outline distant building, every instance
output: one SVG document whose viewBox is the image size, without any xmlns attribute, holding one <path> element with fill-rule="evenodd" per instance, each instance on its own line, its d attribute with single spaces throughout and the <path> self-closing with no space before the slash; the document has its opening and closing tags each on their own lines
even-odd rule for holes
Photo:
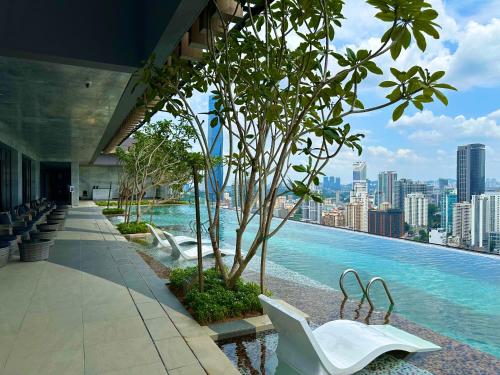
<svg viewBox="0 0 500 375">
<path fill-rule="evenodd" d="M 453 214 L 453 207 L 457 202 L 457 197 L 456 190 L 451 189 L 444 192 L 441 196 L 440 210 L 441 212 L 441 228 L 445 229 L 448 234 L 452 234 Z"/>
<path fill-rule="evenodd" d="M 393 171 L 385 171 L 379 173 L 378 178 L 378 183 L 376 199 L 376 203 L 379 207 L 383 202 L 389 202 L 392 206 L 393 202 L 393 190 L 394 184 L 397 179 L 397 173 Z"/>
<path fill-rule="evenodd" d="M 463 146 L 459 146 L 457 150 L 457 186 L 458 202 L 470 202 L 472 195 L 479 195 L 485 193 L 485 146 L 482 144 L 470 144 Z"/>
<path fill-rule="evenodd" d="M 384 202 L 379 205 L 379 210 L 384 211 L 386 211 L 392 208 L 392 206 L 390 202 Z"/>
<path fill-rule="evenodd" d="M 400 238 L 404 236 L 404 218 L 403 211 L 399 209 L 391 209 L 384 211 L 380 210 L 370 209 L 368 213 L 368 232 L 374 234 L 391 237 Z"/>
<path fill-rule="evenodd" d="M 367 177 L 367 169 L 366 162 L 362 161 L 358 161 L 360 162 L 354 162 L 353 165 L 353 183 L 362 181 L 366 181 Z"/>
<path fill-rule="evenodd" d="M 428 200 L 426 196 L 422 193 L 410 193 L 405 197 L 404 204 L 404 214 L 405 222 L 409 224 L 412 228 L 422 228 L 428 226 Z"/>
<path fill-rule="evenodd" d="M 366 232 L 368 231 L 368 220 L 369 198 L 367 190 L 367 185 L 362 182 L 357 182 L 353 184 L 353 189 L 350 193 L 350 198 L 349 202 L 357 205 L 352 208 L 357 211 L 350 216 L 349 215 L 349 208 L 348 206 L 347 221 L 347 225 L 350 226 L 352 225 L 352 229 L 361 231 Z M 359 226 L 358 223 L 358 214 L 359 216 Z M 358 209 L 358 204 L 360 206 Z"/>
<path fill-rule="evenodd" d="M 208 120 L 209 125 L 208 128 L 208 145 L 210 148 L 210 153 L 213 158 L 222 158 L 223 154 L 223 129 L 222 124 L 220 121 L 214 126 L 210 126 L 212 119 L 217 116 L 213 114 L 210 114 Z M 222 162 L 213 167 L 214 171 L 213 176 L 210 177 L 208 181 L 208 190 L 210 199 L 214 201 L 216 200 L 216 193 L 221 191 L 223 183 L 223 165 Z M 209 99 L 209 110 L 210 112 L 215 110 L 215 96 L 211 95 Z"/>
<path fill-rule="evenodd" d="M 322 203 L 318 203 L 311 199 L 308 199 L 303 201 L 301 206 L 302 210 L 302 221 L 320 224 L 322 223 Z"/>
<path fill-rule="evenodd" d="M 334 209 L 333 211 L 327 212 L 323 214 L 323 224 L 327 226 L 336 227 L 342 227 L 346 226 L 345 213 L 343 209 Z"/>
<path fill-rule="evenodd" d="M 452 233 L 455 244 L 463 246 L 469 246 L 471 238 L 471 204 L 467 202 L 459 202 L 454 205 L 453 212 L 453 229 Z"/>
<path fill-rule="evenodd" d="M 341 187 L 340 177 L 330 176 L 327 176 L 323 177 L 323 191 L 328 192 L 338 191 L 342 188 Z"/>
<path fill-rule="evenodd" d="M 404 209 L 404 200 L 407 195 L 411 193 L 418 193 L 427 194 L 427 184 L 419 182 L 415 182 L 409 179 L 401 179 L 394 182 L 393 195 L 392 207 L 395 208 Z"/>
<path fill-rule="evenodd" d="M 359 201 L 355 201 L 347 204 L 346 209 L 346 226 L 350 229 L 359 231 L 363 231 L 367 232 L 367 225 L 365 230 L 364 224 L 365 218 L 364 209 L 364 204 Z"/>
<path fill-rule="evenodd" d="M 431 229 L 429 233 L 429 243 L 431 244 L 442 245 L 446 245 L 447 243 L 447 233 L 445 229 L 439 228 L 441 229 Z"/>
<path fill-rule="evenodd" d="M 498 194 L 489 194 L 473 195 L 471 199 L 471 246 L 478 248 L 487 248 L 489 240 L 488 235 L 491 232 L 500 232 L 500 193 Z"/>
<path fill-rule="evenodd" d="M 440 191 L 444 191 L 444 189 L 448 186 L 449 182 L 450 181 L 446 178 L 439 178 L 438 181 L 438 187 Z"/>
<path fill-rule="evenodd" d="M 500 231 L 498 232 L 490 232 L 488 236 L 488 251 L 493 253 L 500 254 Z"/>
</svg>

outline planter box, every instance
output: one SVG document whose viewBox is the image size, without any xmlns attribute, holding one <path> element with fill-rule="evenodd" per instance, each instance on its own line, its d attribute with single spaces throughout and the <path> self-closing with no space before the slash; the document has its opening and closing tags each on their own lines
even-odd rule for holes
<svg viewBox="0 0 500 375">
<path fill-rule="evenodd" d="M 64 220 L 66 216 L 62 214 L 53 214 L 53 213 L 47 216 L 47 220 Z"/>
<path fill-rule="evenodd" d="M 10 245 L 5 246 L 6 244 L 1 245 L 5 247 L 0 247 L 0 268 L 6 266 L 9 258 L 10 252 Z"/>
<path fill-rule="evenodd" d="M 57 230 L 63 230 L 65 225 L 65 223 L 64 219 L 48 219 L 47 222 L 47 224 L 57 224 L 58 226 Z"/>
<path fill-rule="evenodd" d="M 54 240 L 56 237 L 57 233 L 57 229 L 52 229 L 54 230 L 44 230 L 33 232 L 30 235 L 32 239 L 43 239 Z"/>
<path fill-rule="evenodd" d="M 37 225 L 37 227 L 41 232 L 48 231 L 58 230 L 59 228 L 59 223 L 50 224 L 46 223 L 45 224 L 41 224 Z"/>
<path fill-rule="evenodd" d="M 36 239 L 34 240 L 25 241 L 19 246 L 20 254 L 20 260 L 25 262 L 29 262 L 40 261 L 48 259 L 50 246 L 54 244 L 53 240 L 41 239 Z"/>
</svg>

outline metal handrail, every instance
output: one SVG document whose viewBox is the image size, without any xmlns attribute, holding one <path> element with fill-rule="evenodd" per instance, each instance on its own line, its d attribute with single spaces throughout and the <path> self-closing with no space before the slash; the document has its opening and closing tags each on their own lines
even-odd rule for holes
<svg viewBox="0 0 500 375">
<path fill-rule="evenodd" d="M 374 309 L 374 305 L 371 299 L 369 294 L 371 286 L 374 282 L 379 281 L 381 282 L 387 295 L 390 302 L 391 309 L 394 304 L 395 304 L 392 296 L 385 281 L 385 280 L 380 277 L 373 277 L 368 283 L 365 291 L 368 302 L 370 305 L 371 309 Z"/>
<path fill-rule="evenodd" d="M 357 271 L 353 269 L 346 269 L 342 274 L 339 280 L 339 285 L 342 292 L 345 298 L 348 298 L 348 295 L 344 287 L 344 280 L 345 276 L 349 273 L 353 273 L 355 276 L 357 280 L 359 285 L 363 292 L 363 296 L 367 296 L 367 294 L 359 275 Z"/>
</svg>

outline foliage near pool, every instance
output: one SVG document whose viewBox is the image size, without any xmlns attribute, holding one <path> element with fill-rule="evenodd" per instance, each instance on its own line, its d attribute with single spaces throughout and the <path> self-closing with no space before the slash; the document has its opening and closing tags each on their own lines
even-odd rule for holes
<svg viewBox="0 0 500 375">
<path fill-rule="evenodd" d="M 262 313 L 262 308 L 258 297 L 260 293 L 260 288 L 258 284 L 238 279 L 233 290 L 227 289 L 220 273 L 213 268 L 204 271 L 204 292 L 199 292 L 197 281 L 197 267 L 184 268 L 173 269 L 170 277 L 171 287 L 173 291 L 188 309 L 199 323 L 205 324 L 228 319 L 259 315 Z M 269 291 L 266 294 L 270 295 Z"/>
<path fill-rule="evenodd" d="M 117 225 L 117 228 L 121 234 L 129 234 L 144 233 L 148 233 L 149 231 L 146 225 L 148 223 L 144 222 L 140 222 L 138 223 L 133 222 L 129 223 L 121 223 Z"/>
<path fill-rule="evenodd" d="M 102 211 L 102 212 L 104 215 L 108 215 L 123 214 L 124 213 L 124 209 L 122 208 L 104 208 Z"/>
</svg>

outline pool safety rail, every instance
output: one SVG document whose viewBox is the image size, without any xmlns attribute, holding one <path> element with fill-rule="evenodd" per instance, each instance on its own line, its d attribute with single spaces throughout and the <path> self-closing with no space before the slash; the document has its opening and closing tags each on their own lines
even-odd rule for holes
<svg viewBox="0 0 500 375">
<path fill-rule="evenodd" d="M 206 220 L 206 221 L 200 224 L 202 234 L 208 234 L 208 230 L 206 226 L 208 223 L 209 225 L 209 220 Z M 194 233 L 196 233 L 196 222 L 195 220 L 191 220 L 189 223 L 189 227 L 191 232 Z"/>
<path fill-rule="evenodd" d="M 374 277 L 367 283 L 366 287 L 364 287 L 358 272 L 354 269 L 346 269 L 341 275 L 339 281 L 339 285 L 342 292 L 345 298 L 347 299 L 348 295 L 345 289 L 344 284 L 344 280 L 347 274 L 352 273 L 355 277 L 363 293 L 362 301 L 366 297 L 372 311 L 375 307 L 373 301 L 370 296 L 371 287 L 374 283 L 378 281 L 382 284 L 388 298 L 390 302 L 390 307 L 391 311 L 395 303 L 391 293 L 384 279 L 380 277 Z"/>
</svg>

